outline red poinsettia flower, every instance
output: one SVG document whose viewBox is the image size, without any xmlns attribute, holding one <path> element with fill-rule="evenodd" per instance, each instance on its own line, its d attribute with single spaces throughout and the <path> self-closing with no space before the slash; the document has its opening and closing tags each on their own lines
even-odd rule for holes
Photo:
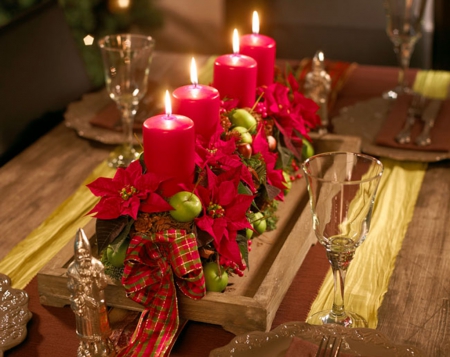
<svg viewBox="0 0 450 357">
<path fill-rule="evenodd" d="M 259 89 L 263 95 L 265 107 L 267 115 L 274 118 L 275 124 L 282 135 L 286 145 L 298 158 L 300 154 L 292 141 L 296 141 L 300 143 L 302 137 L 309 139 L 308 131 L 320 124 L 320 118 L 317 114 L 318 107 L 316 103 L 299 92 L 298 91 L 298 85 L 295 81 L 289 82 L 294 91 L 290 92 L 289 88 L 280 83 L 274 83 L 267 87 L 260 87 Z"/>
<path fill-rule="evenodd" d="M 94 217 L 101 219 L 115 219 L 122 215 L 128 215 L 136 219 L 139 210 L 150 213 L 171 210 L 172 208 L 156 191 L 163 180 L 159 179 L 155 174 L 151 173 L 143 174 L 140 162 L 138 160 L 133 162 L 126 168 L 118 168 L 113 179 L 101 177 L 89 184 L 87 186 L 95 196 L 102 197 L 96 205 L 88 214 L 95 213 Z"/>
<path fill-rule="evenodd" d="M 319 108 L 318 104 L 309 98 L 306 98 L 302 93 L 298 92 L 293 92 L 293 98 L 292 103 L 293 111 L 297 113 L 302 119 L 305 124 L 309 129 L 313 129 L 321 124 L 321 120 L 319 115 L 317 113 Z"/>
<path fill-rule="evenodd" d="M 229 260 L 235 263 L 242 270 L 244 268 L 238 244 L 236 241 L 237 231 L 247 228 L 251 229 L 251 225 L 248 221 L 246 214 L 255 196 L 240 194 L 238 193 L 239 173 L 237 169 L 225 172 L 217 176 L 207 167 L 207 171 L 208 187 L 197 186 L 197 192 L 200 199 L 201 199 L 204 211 L 202 216 L 195 220 L 197 227 L 211 235 L 214 239 L 214 245 L 222 260 Z"/>
<path fill-rule="evenodd" d="M 276 164 L 278 155 L 276 153 L 270 152 L 268 142 L 265 136 L 263 130 L 259 130 L 256 135 L 253 142 L 253 153 L 261 155 L 266 167 L 266 171 L 267 183 L 281 190 L 275 198 L 279 200 L 283 200 L 284 198 L 285 180 L 282 171 L 283 170 L 275 169 Z"/>
<path fill-rule="evenodd" d="M 237 170 L 242 181 L 247 184 L 251 191 L 255 192 L 254 184 L 251 173 L 243 163 L 240 157 L 236 152 L 236 143 L 237 139 L 233 138 L 229 140 L 222 140 L 221 137 L 223 133 L 223 129 L 219 128 L 211 137 L 208 143 L 203 142 L 197 139 L 196 146 L 196 157 L 195 162 L 198 167 L 202 169 L 209 167 L 222 171 Z"/>
</svg>

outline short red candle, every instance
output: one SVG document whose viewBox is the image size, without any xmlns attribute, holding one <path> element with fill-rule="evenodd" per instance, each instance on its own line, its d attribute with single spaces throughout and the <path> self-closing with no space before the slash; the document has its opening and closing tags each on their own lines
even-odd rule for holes
<svg viewBox="0 0 450 357">
<path fill-rule="evenodd" d="M 175 90 L 172 95 L 174 100 L 173 109 L 174 113 L 183 115 L 192 119 L 194 123 L 196 135 L 200 135 L 209 142 L 209 139 L 215 131 L 220 121 L 220 100 L 219 91 L 215 88 L 208 86 L 198 84 L 195 64 L 195 60 L 192 58 L 191 73 L 191 81 L 193 84 L 180 87 Z"/>
<path fill-rule="evenodd" d="M 253 15 L 253 33 L 251 34 L 245 35 L 240 38 L 240 53 L 246 55 L 255 59 L 258 67 L 257 80 L 257 86 L 267 86 L 273 83 L 274 79 L 274 72 L 276 53 L 276 44 L 275 40 L 267 36 L 259 34 L 259 20 L 256 10 Z"/>
<path fill-rule="evenodd" d="M 239 40 L 236 29 L 233 41 L 234 53 L 220 56 L 216 59 L 214 64 L 213 85 L 219 92 L 221 98 L 235 99 L 239 100 L 238 107 L 253 107 L 255 101 L 257 77 L 257 62 L 252 58 L 245 55 L 239 54 Z M 237 40 L 237 47 L 235 44 Z"/>
<path fill-rule="evenodd" d="M 194 182 L 195 160 L 195 135 L 194 122 L 189 118 L 185 116 L 171 114 L 171 110 L 167 108 L 167 101 L 170 101 L 170 97 L 166 102 L 166 114 L 157 115 L 149 118 L 143 123 L 143 134 L 144 160 L 148 171 L 169 179 L 161 184 L 162 196 L 169 197 L 181 190 L 178 184 L 190 184 Z"/>
</svg>

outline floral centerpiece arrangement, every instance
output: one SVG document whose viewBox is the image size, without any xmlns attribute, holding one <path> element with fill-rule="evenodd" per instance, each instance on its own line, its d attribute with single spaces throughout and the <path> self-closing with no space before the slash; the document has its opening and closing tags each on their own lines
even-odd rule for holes
<svg viewBox="0 0 450 357">
<path fill-rule="evenodd" d="M 190 185 L 180 185 L 179 192 L 170 197 L 163 197 L 159 189 L 164 178 L 147 171 L 142 157 L 125 168 L 118 168 L 114 178 L 98 178 L 87 186 L 93 194 L 100 197 L 98 204 L 89 212 L 97 218 L 97 240 L 107 274 L 121 282 L 130 298 L 144 305 L 145 309 L 129 349 L 167 349 L 178 325 L 175 285 L 186 295 L 195 299 L 203 298 L 205 290 L 221 292 L 226 288 L 229 274 L 241 276 L 250 263 L 249 254 L 253 237 L 276 228 L 278 202 L 283 201 L 293 180 L 299 177 L 298 165 L 311 151 L 309 132 L 320 125 L 316 104 L 301 93 L 293 75 L 287 75 L 287 85 L 277 82 L 257 89 L 257 100 L 253 108 L 238 108 L 235 100 L 222 101 L 220 121 L 214 134 L 207 140 L 198 134 L 196 138 L 195 181 Z M 155 343 L 162 337 L 166 343 Z"/>
</svg>

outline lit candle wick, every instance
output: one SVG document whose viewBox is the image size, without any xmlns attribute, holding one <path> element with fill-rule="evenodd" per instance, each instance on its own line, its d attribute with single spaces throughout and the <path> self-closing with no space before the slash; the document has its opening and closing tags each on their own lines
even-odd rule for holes
<svg viewBox="0 0 450 357">
<path fill-rule="evenodd" d="M 191 83 L 195 86 L 193 87 L 197 87 L 198 83 L 198 79 L 196 63 L 195 58 L 192 58 L 191 62 L 190 75 Z"/>
<path fill-rule="evenodd" d="M 237 29 L 234 29 L 233 33 L 233 37 L 232 41 L 233 45 L 233 53 L 235 54 L 239 54 L 239 35 Z"/>
<path fill-rule="evenodd" d="M 166 90 L 165 97 L 165 105 L 166 117 L 169 118 L 171 117 L 172 113 L 171 101 L 170 97 L 169 92 L 170 91 Z"/>
<path fill-rule="evenodd" d="M 252 25 L 252 30 L 253 34 L 259 34 L 260 28 L 259 17 L 257 11 L 255 11 L 253 12 Z"/>
</svg>

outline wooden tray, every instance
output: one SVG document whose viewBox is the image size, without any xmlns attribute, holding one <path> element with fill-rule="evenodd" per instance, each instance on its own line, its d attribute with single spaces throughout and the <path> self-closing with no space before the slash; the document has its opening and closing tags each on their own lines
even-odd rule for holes
<svg viewBox="0 0 450 357">
<path fill-rule="evenodd" d="M 180 293 L 178 297 L 181 318 L 220 325 L 225 329 L 235 334 L 240 334 L 256 330 L 269 331 L 276 312 L 296 273 L 311 246 L 317 242 L 311 227 L 311 215 L 308 205 L 308 197 L 305 183 L 302 179 L 295 181 L 285 201 L 279 204 L 277 229 L 254 238 L 249 258 L 250 269 L 241 277 L 233 277 L 224 293 L 208 292 L 203 299 L 194 301 Z M 73 256 L 73 239 L 38 273 L 38 286 L 40 301 L 43 305 L 60 306 L 70 304 L 66 273 L 67 267 Z M 359 152 L 361 143 L 358 137 L 343 136 L 327 134 L 322 136 L 314 135 L 313 140 L 316 152 L 341 151 Z M 142 306 L 127 298 L 122 285 L 111 282 L 105 291 L 107 305 L 137 311 L 142 310 Z M 93 220 L 84 229 L 87 236 L 94 237 L 95 221 Z"/>
</svg>

